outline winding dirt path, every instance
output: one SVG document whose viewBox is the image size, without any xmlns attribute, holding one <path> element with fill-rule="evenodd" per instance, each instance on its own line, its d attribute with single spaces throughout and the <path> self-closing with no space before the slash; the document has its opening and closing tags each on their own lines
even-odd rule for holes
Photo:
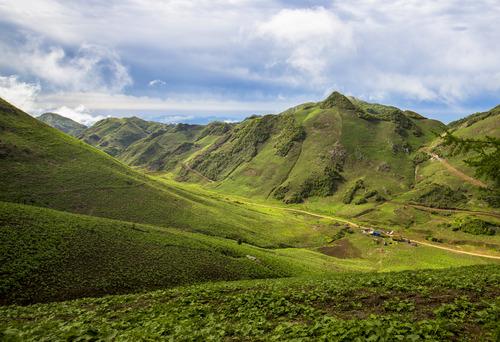
<svg viewBox="0 0 500 342">
<path fill-rule="evenodd" d="M 432 157 L 432 159 L 436 160 L 442 164 L 448 171 L 456 176 L 461 179 L 473 185 L 484 188 L 487 188 L 487 185 L 481 181 L 470 176 L 457 169 L 453 166 L 445 159 L 441 157 L 435 153 L 429 151 L 425 151 L 426 153 Z"/>
</svg>

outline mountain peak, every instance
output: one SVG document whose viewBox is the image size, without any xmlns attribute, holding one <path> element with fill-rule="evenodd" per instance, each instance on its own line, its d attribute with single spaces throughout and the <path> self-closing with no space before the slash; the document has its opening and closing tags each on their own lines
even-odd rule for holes
<svg viewBox="0 0 500 342">
<path fill-rule="evenodd" d="M 355 109 L 355 107 L 351 101 L 345 96 L 337 91 L 333 91 L 321 104 L 321 108 L 326 109 L 335 107 L 344 109 L 353 110 Z"/>
<path fill-rule="evenodd" d="M 71 135 L 76 136 L 80 135 L 87 127 L 86 126 L 75 121 L 69 118 L 68 118 L 56 113 L 48 112 L 37 117 L 37 119 L 49 125 L 50 126 L 60 130 L 66 133 Z"/>
</svg>

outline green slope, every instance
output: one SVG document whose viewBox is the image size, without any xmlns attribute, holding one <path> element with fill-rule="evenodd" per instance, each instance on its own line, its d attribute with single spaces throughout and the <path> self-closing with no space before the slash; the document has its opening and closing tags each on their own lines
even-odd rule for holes
<svg viewBox="0 0 500 342">
<path fill-rule="evenodd" d="M 100 121 L 83 132 L 80 139 L 94 146 L 119 159 L 129 165 L 144 168 L 150 171 L 171 171 L 177 167 L 181 167 L 183 163 L 232 128 L 231 124 L 219 122 L 213 122 L 207 125 L 171 124 L 164 124 L 142 120 L 135 117 L 130 118 L 109 118 Z"/>
<path fill-rule="evenodd" d="M 13 302 L 28 303 L 140 291 L 205 281 L 309 275 L 343 269 L 324 262 L 329 258 L 321 254 L 299 249 L 284 256 L 278 250 L 265 250 L 245 244 L 240 245 L 234 241 L 193 233 L 184 232 L 174 229 L 66 213 L 44 208 L 0 202 L 0 295 L 0 304 Z"/>
<path fill-rule="evenodd" d="M 206 126 L 196 125 L 166 125 L 144 121 L 136 118 L 103 120 L 85 131 L 83 139 L 130 165 L 142 167 L 151 171 L 169 172 L 176 175 L 177 180 L 207 183 L 223 192 L 261 198 L 276 198 L 287 203 L 303 201 L 308 198 L 338 195 L 337 200 L 361 178 L 366 183 L 362 193 L 371 194 L 366 200 L 387 198 L 410 189 L 414 182 L 414 168 L 413 159 L 418 149 L 433 140 L 445 127 L 441 122 L 427 119 L 414 112 L 401 110 L 394 107 L 368 103 L 335 92 L 322 102 L 302 104 L 277 115 L 253 116 L 237 124 L 212 123 Z"/>
<path fill-rule="evenodd" d="M 370 104 L 357 100 L 351 100 L 336 92 L 323 102 L 306 104 L 290 109 L 279 115 L 250 118 L 238 125 L 215 144 L 190 162 L 191 168 L 218 182 L 217 188 L 223 191 L 249 196 L 272 197 L 289 202 L 300 202 L 309 197 L 338 195 L 338 199 L 360 179 L 364 179 L 366 192 L 376 193 L 385 198 L 408 190 L 414 182 L 414 165 L 412 159 L 417 150 L 435 137 L 433 133 L 442 131 L 444 127 L 442 123 L 424 118 L 415 113 L 391 107 Z"/>
<path fill-rule="evenodd" d="M 88 127 L 75 121 L 55 113 L 45 113 L 36 118 L 50 126 L 60 130 L 70 135 L 77 137 Z"/>
<path fill-rule="evenodd" d="M 236 239 L 240 238 L 246 241 L 264 246 L 293 245 L 303 244 L 306 236 L 312 236 L 313 240 L 324 241 L 323 233 L 312 231 L 310 227 L 318 221 L 298 216 L 288 216 L 280 212 L 264 212 L 216 197 L 211 198 L 156 181 L 129 168 L 104 153 L 33 118 L 2 100 L 0 106 L 0 200 L 34 205 L 72 212 L 129 221 L 181 228 Z"/>
<path fill-rule="evenodd" d="M 426 271 L 380 274 L 351 274 L 320 278 L 251 281 L 201 285 L 142 294 L 89 299 L 24 307 L 12 306 L 0 308 L 0 338 L 7 340 L 48 340 L 52 341 L 83 340 L 121 340 L 126 341 L 149 340 L 202 341 L 215 340 L 336 341 L 499 341 L 498 318 L 500 311 L 500 268 L 496 266 L 478 266 L 435 271 Z"/>
<path fill-rule="evenodd" d="M 146 121 L 136 117 L 130 118 L 108 118 L 99 121 L 82 133 L 80 139 L 94 146 L 98 147 L 109 154 L 115 156 L 124 151 L 129 146 L 136 141 L 150 135 L 169 127 L 168 125 L 159 123 Z"/>
<path fill-rule="evenodd" d="M 437 184 L 445 186 L 464 195 L 466 198 L 462 201 L 449 202 L 449 207 L 468 208 L 474 208 L 484 210 L 490 210 L 491 205 L 482 200 L 488 191 L 475 184 L 468 181 L 455 172 L 451 171 L 445 164 L 434 159 L 426 159 L 418 165 L 418 170 L 416 188 L 417 190 L 426 188 L 433 184 Z M 449 124 L 449 130 L 458 137 L 480 139 L 487 136 L 500 137 L 500 105 L 488 111 L 480 113 L 476 113 L 462 119 Z M 464 174 L 469 177 L 476 178 L 474 170 L 463 161 L 475 155 L 473 151 L 459 155 L 453 154 L 450 148 L 442 145 L 442 140 L 436 137 L 428 146 L 425 150 L 438 155 L 460 173 Z M 487 179 L 478 179 L 478 181 L 491 188 L 494 186 Z"/>
</svg>

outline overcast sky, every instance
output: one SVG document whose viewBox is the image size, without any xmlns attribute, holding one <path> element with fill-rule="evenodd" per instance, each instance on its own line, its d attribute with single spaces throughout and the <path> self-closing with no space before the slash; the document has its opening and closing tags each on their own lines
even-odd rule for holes
<svg viewBox="0 0 500 342">
<path fill-rule="evenodd" d="M 249 115 L 278 112 L 299 103 L 321 100 L 333 89 L 366 100 L 411 109 L 446 122 L 476 111 L 488 109 L 500 103 L 500 0 L 397 0 L 304 1 L 254 0 L 87 0 L 83 1 L 31 0 L 0 0 L 0 95 L 31 114 L 54 111 L 87 124 L 106 116 L 136 116 L 166 122 L 205 122 L 209 120 L 239 120 Z"/>
</svg>

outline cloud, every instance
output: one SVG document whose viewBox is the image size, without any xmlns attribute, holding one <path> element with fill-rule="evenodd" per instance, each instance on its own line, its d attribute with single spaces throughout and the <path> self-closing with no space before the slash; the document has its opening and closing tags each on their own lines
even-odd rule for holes
<svg viewBox="0 0 500 342">
<path fill-rule="evenodd" d="M 0 37 L 0 75 L 18 74 L 22 80 L 42 86 L 41 94 L 55 108 L 66 106 L 74 108 L 83 103 L 92 112 L 113 106 L 116 113 L 128 105 L 138 111 L 149 108 L 168 110 L 202 108 L 204 98 L 211 111 L 219 104 L 222 111 L 260 108 L 264 111 L 279 110 L 290 101 L 319 100 L 327 89 L 334 89 L 360 97 L 412 108 L 424 107 L 471 108 L 486 107 L 497 101 L 500 90 L 500 27 L 497 23 L 500 13 L 500 2 L 492 0 L 432 0 L 384 1 L 362 0 L 343 1 L 221 0 L 164 1 L 148 0 L 73 1 L 47 0 L 2 0 L 0 4 L 0 27 L 5 34 Z M 168 87 L 163 87 L 156 81 L 168 80 Z M 274 100 L 280 95 L 289 100 Z"/>
<path fill-rule="evenodd" d="M 167 83 L 159 79 L 156 79 L 151 81 L 148 84 L 148 86 L 153 87 L 157 87 L 157 86 L 159 87 L 167 85 L 165 84 Z"/>
<path fill-rule="evenodd" d="M 182 94 L 178 94 L 165 98 L 119 94 L 113 94 L 98 92 L 74 92 L 70 93 L 55 93 L 40 95 L 38 99 L 41 106 L 45 108 L 57 103 L 72 108 L 82 104 L 87 108 L 91 108 L 93 112 L 106 111 L 113 111 L 118 113 L 121 111 L 173 111 L 208 112 L 222 112 L 226 113 L 237 112 L 265 112 L 282 110 L 294 103 L 290 100 L 284 101 L 277 99 L 266 99 L 259 101 L 242 101 L 225 98 L 220 96 L 208 93 L 204 94 L 194 94 L 188 93 Z"/>
<path fill-rule="evenodd" d="M 69 55 L 62 46 L 48 45 L 41 37 L 26 36 L 25 43 L 14 46 L 3 46 L 5 52 L 0 57 L 0 66 L 9 67 L 19 73 L 39 79 L 46 84 L 49 88 L 76 91 L 99 91 L 119 92 L 133 83 L 127 69 L 122 63 L 117 53 L 110 49 L 102 46 L 84 43 L 79 46 L 73 54 Z"/>
<path fill-rule="evenodd" d="M 256 36 L 265 39 L 270 39 L 272 44 L 278 47 L 277 61 L 286 63 L 297 71 L 304 72 L 314 82 L 322 84 L 327 81 L 325 73 L 332 63 L 341 63 L 342 58 L 352 51 L 355 47 L 350 26 L 345 24 L 332 12 L 322 7 L 310 9 L 283 9 L 266 21 L 258 23 L 256 29 Z"/>
<path fill-rule="evenodd" d="M 19 108 L 24 110 L 28 112 L 32 112 L 37 110 L 36 99 L 41 90 L 40 85 L 35 83 L 27 83 L 19 81 L 18 76 L 0 76 L 0 97 L 14 105 Z"/>
<path fill-rule="evenodd" d="M 62 106 L 57 107 L 49 103 L 43 103 L 40 99 L 42 89 L 40 85 L 35 83 L 29 83 L 20 81 L 18 76 L 15 75 L 11 76 L 0 76 L 0 97 L 24 111 L 32 115 L 36 115 L 45 112 L 54 112 L 86 125 L 89 125 L 105 117 L 104 116 L 92 114 L 84 105 L 75 105 L 74 107 Z"/>
</svg>

